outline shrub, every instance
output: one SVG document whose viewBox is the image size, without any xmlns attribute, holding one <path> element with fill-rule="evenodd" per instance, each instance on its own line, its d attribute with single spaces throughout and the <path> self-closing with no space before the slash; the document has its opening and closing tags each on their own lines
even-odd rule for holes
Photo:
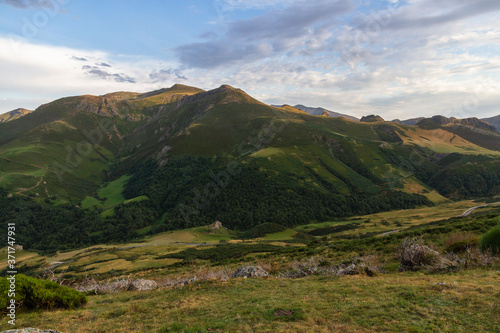
<svg viewBox="0 0 500 333">
<path fill-rule="evenodd" d="M 49 310 L 59 308 L 70 309 L 78 307 L 86 303 L 87 300 L 84 294 L 70 288 L 57 284 L 56 282 L 29 277 L 18 273 L 15 280 L 15 296 L 16 304 L 19 308 L 28 310 L 37 309 L 45 309 Z M 0 308 L 5 310 L 10 300 L 9 294 L 10 282 L 7 278 L 0 278 Z"/>
<path fill-rule="evenodd" d="M 500 224 L 490 229 L 486 234 L 485 233 L 481 239 L 480 246 L 483 251 L 490 251 L 494 254 L 496 254 L 500 253 Z"/>
<path fill-rule="evenodd" d="M 479 241 L 477 236 L 469 232 L 459 232 L 451 234 L 444 243 L 444 251 L 449 252 L 460 253 L 465 251 L 470 248 L 476 247 Z"/>
<path fill-rule="evenodd" d="M 400 264 L 399 271 L 418 270 L 422 268 L 428 268 L 436 265 L 440 260 L 440 256 L 438 252 L 432 249 L 423 243 L 422 238 L 405 238 L 398 248 L 398 257 Z"/>
<path fill-rule="evenodd" d="M 279 232 L 286 230 L 286 227 L 282 225 L 274 223 L 264 223 L 256 226 L 251 229 L 248 230 L 241 235 L 242 238 L 250 239 L 255 238 L 263 237 L 267 235 L 268 234 Z"/>
</svg>

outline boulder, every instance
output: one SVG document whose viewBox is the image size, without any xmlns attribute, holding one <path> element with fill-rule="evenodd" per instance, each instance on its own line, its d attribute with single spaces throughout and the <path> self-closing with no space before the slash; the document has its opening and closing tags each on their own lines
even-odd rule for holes
<svg viewBox="0 0 500 333">
<path fill-rule="evenodd" d="M 52 329 L 42 330 L 34 328 L 24 328 L 20 329 L 16 329 L 8 330 L 0 332 L 1 333 L 62 333 L 60 332 Z"/>
<path fill-rule="evenodd" d="M 234 278 L 245 277 L 243 278 L 250 277 L 265 277 L 269 276 L 269 274 L 259 266 L 246 266 L 238 269 L 232 276 Z"/>
<path fill-rule="evenodd" d="M 134 281 L 129 284 L 128 290 L 148 291 L 151 290 L 158 288 L 156 281 L 152 280 L 139 279 Z"/>
</svg>

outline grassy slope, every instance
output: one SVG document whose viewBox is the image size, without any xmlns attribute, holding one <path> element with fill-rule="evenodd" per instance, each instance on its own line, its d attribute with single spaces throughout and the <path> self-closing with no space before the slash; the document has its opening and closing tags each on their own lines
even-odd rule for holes
<svg viewBox="0 0 500 333">
<path fill-rule="evenodd" d="M 175 101 L 185 95 L 203 92 L 199 89 L 180 85 L 147 94 L 123 93 L 109 94 L 105 96 L 81 96 L 64 98 L 42 106 L 34 112 L 5 124 L 0 124 L 0 185 L 11 192 L 16 192 L 22 195 L 42 197 L 56 197 L 62 200 L 66 199 L 79 200 L 95 191 L 104 179 L 104 172 L 110 169 L 122 144 L 122 136 L 144 124 L 149 116 L 154 115 L 158 111 L 155 107 L 160 104 Z M 86 146 L 89 140 L 83 133 L 99 130 L 103 134 L 101 143 L 92 146 L 89 153 L 81 153 L 78 148 L 83 142 Z M 56 175 L 59 170 L 53 167 L 54 161 L 67 168 L 61 179 Z M 112 125 L 104 131 L 99 125 L 102 120 L 112 121 Z M 78 155 L 83 156 L 81 162 L 68 153 L 68 149 L 79 152 Z M 68 155 L 71 161 L 77 161 L 75 166 L 68 163 Z M 115 115 L 116 110 L 120 116 Z M 99 114 L 94 113 L 99 109 Z"/>
<path fill-rule="evenodd" d="M 177 85 L 170 88 L 144 94 L 119 92 L 102 96 L 81 96 L 64 98 L 48 104 L 25 116 L 0 127 L 0 186 L 23 195 L 79 200 L 95 191 L 103 181 L 105 173 L 118 161 L 115 177 L 128 173 L 131 167 L 151 156 L 163 159 L 170 154 L 187 153 L 211 157 L 215 155 L 232 157 L 244 162 L 251 160 L 264 170 L 273 170 L 277 176 L 290 177 L 300 184 L 325 190 L 322 182 L 329 183 L 341 193 L 348 194 L 354 185 L 368 193 L 374 193 L 398 179 L 397 188 L 407 192 L 423 194 L 434 202 L 446 201 L 394 162 L 388 163 L 382 149 L 396 149 L 402 143 L 426 147 L 440 153 L 499 154 L 477 145 L 495 146 L 489 137 L 460 128 L 474 144 L 444 129 L 427 130 L 388 123 L 367 124 L 353 122 L 340 118 L 315 117 L 289 107 L 275 108 L 258 102 L 240 90 L 225 86 L 208 92 L 192 87 Z M 81 131 L 97 129 L 100 120 L 105 118 L 87 110 L 99 111 L 100 115 L 108 115 L 115 125 L 101 145 L 96 145 L 77 167 L 71 167 L 61 182 L 51 166 L 54 161 L 66 166 L 67 148 L 77 149 L 78 143 L 87 141 Z M 276 130 L 272 139 L 253 149 L 247 142 L 256 142 L 273 123 Z M 168 154 L 160 154 L 167 146 L 172 147 Z M 185 95 L 196 95 L 186 100 Z M 250 155 L 240 154 L 245 149 Z"/>
<path fill-rule="evenodd" d="M 211 244 L 216 244 L 222 241 L 241 242 L 238 233 L 224 229 L 214 232 L 204 227 L 187 229 L 167 232 L 147 237 L 141 242 L 92 246 L 93 247 L 67 252 L 60 252 L 55 255 L 45 256 L 27 251 L 20 252 L 23 257 L 18 257 L 18 265 L 35 267 L 35 271 L 40 272 L 43 267 L 51 266 L 51 263 L 71 261 L 56 268 L 56 272 L 61 272 L 78 277 L 96 273 L 103 274 L 126 274 L 149 269 L 166 269 L 160 274 L 169 274 L 169 265 L 178 261 L 174 259 L 163 259 L 157 257 L 165 254 L 181 251 L 194 244 L 206 243 Z M 249 244 L 287 241 L 289 246 L 302 247 L 304 240 L 295 239 L 296 232 L 308 232 L 315 229 L 341 225 L 358 224 L 356 228 L 330 234 L 333 240 L 340 240 L 354 236 L 368 234 L 376 238 L 384 233 L 397 230 L 401 231 L 419 226 L 424 226 L 453 217 L 459 216 L 468 208 L 482 204 L 482 202 L 467 201 L 449 203 L 439 206 L 388 212 L 356 217 L 347 220 L 316 223 L 300 226 L 280 232 L 272 233 L 256 239 L 243 240 Z M 489 206 L 476 211 L 484 213 L 495 211 L 495 206 Z M 0 261 L 0 269 L 5 269 L 6 261 Z"/>
<path fill-rule="evenodd" d="M 197 282 L 178 289 L 159 290 L 150 292 L 127 292 L 89 297 L 89 303 L 81 310 L 21 313 L 16 317 L 20 326 L 58 329 L 62 331 L 83 332 L 99 330 L 109 332 L 133 331 L 144 332 L 195 332 L 212 329 L 219 329 L 224 332 L 329 332 L 339 330 L 350 332 L 494 332 L 500 324 L 497 314 L 500 290 L 498 266 L 443 274 L 395 273 L 394 252 L 401 238 L 393 235 L 389 237 L 322 241 L 318 245 L 298 246 L 289 241 L 285 248 L 293 251 L 286 254 L 248 256 L 229 263 L 231 268 L 247 264 L 271 263 L 279 268 L 293 260 L 319 256 L 331 258 L 339 262 L 361 253 L 378 254 L 389 272 L 371 278 L 364 275 L 339 277 L 313 276 L 297 279 L 239 279 L 222 282 L 218 280 Z M 19 252 L 19 266 L 28 263 L 46 265 L 53 261 L 73 261 L 58 267 L 57 271 L 66 270 L 81 277 L 89 274 L 104 277 L 117 274 L 156 279 L 173 274 L 182 275 L 204 271 L 209 262 L 198 260 L 196 265 L 178 265 L 179 259 L 160 257 L 190 247 L 176 242 L 215 242 L 237 238 L 236 234 L 224 230 L 211 234 L 203 227 L 152 235 L 144 243 L 97 246 L 44 258 L 26 251 Z M 389 227 L 380 222 L 403 222 L 405 229 L 418 226 L 425 231 L 424 238 L 442 251 L 443 240 L 458 230 L 475 230 L 487 222 L 498 221 L 498 208 L 488 207 L 474 216 L 463 219 L 443 221 L 443 219 L 459 215 L 466 209 L 482 202 L 463 201 L 430 208 L 383 213 L 358 217 L 349 221 L 314 224 L 267 235 L 248 243 L 277 244 L 276 240 L 289 240 L 294 233 L 337 224 L 360 223 L 368 219 L 375 224 L 363 231 L 385 232 Z M 296 313 L 291 317 L 282 318 L 275 315 L 276 310 L 292 310 Z M 487 215 L 486 210 L 496 215 Z M 6 256 L 3 250 L 0 259 Z"/>
<path fill-rule="evenodd" d="M 338 278 L 314 277 L 293 280 L 271 279 L 241 279 L 225 282 L 213 281 L 199 282 L 180 289 L 148 292 L 130 292 L 89 297 L 89 303 L 82 310 L 58 311 L 17 315 L 18 326 L 48 328 L 74 332 L 103 331 L 112 332 L 194 332 L 218 329 L 225 332 L 329 332 L 335 331 L 352 332 L 494 332 L 500 324 L 498 316 L 499 273 L 494 271 L 475 270 L 446 275 L 426 275 L 419 273 L 386 274 L 372 278 L 364 276 L 342 277 Z M 275 316 L 276 310 L 292 310 L 296 312 L 293 317 L 285 318 Z M 436 283 L 446 283 L 442 287 Z"/>
</svg>

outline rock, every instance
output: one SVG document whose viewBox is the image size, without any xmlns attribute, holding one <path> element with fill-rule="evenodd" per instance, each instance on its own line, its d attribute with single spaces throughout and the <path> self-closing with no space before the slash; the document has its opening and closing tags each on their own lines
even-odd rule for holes
<svg viewBox="0 0 500 333">
<path fill-rule="evenodd" d="M 158 288 L 156 281 L 152 280 L 139 279 L 139 280 L 134 281 L 129 285 L 128 290 L 148 291 L 151 290 Z"/>
<path fill-rule="evenodd" d="M 360 122 L 380 122 L 384 121 L 384 119 L 378 115 L 370 115 L 366 116 L 363 116 L 360 120 Z"/>
<path fill-rule="evenodd" d="M 220 230 L 218 229 L 223 228 L 222 223 L 219 221 L 215 221 L 214 223 L 208 226 L 207 227 L 212 230 Z"/>
<path fill-rule="evenodd" d="M 265 277 L 269 276 L 269 274 L 259 266 L 245 266 L 247 267 L 242 267 L 237 270 L 232 276 L 233 278 L 246 277 Z"/>
<path fill-rule="evenodd" d="M 19 329 L 7 330 L 0 332 L 1 333 L 61 333 L 61 332 L 54 330 L 48 329 L 50 330 L 42 330 L 34 328 L 22 328 L 24 329 Z"/>
</svg>

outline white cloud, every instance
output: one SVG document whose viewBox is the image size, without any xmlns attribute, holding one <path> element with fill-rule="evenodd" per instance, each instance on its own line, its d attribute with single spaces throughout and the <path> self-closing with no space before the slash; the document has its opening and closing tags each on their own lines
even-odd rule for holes
<svg viewBox="0 0 500 333">
<path fill-rule="evenodd" d="M 99 51 L 92 51 L 42 45 L 0 37 L 0 91 L 0 113 L 19 107 L 34 109 L 41 104 L 55 99 L 70 95 L 93 94 L 104 94 L 109 92 L 126 90 L 133 91 L 149 91 L 173 84 L 177 82 L 175 75 L 170 78 L 165 76 L 160 80 L 151 80 L 148 74 L 162 66 L 169 67 L 173 65 L 158 60 L 137 56 L 115 56 Z"/>
<path fill-rule="evenodd" d="M 384 17 L 378 12 L 352 15 L 347 1 L 335 2 L 319 1 L 307 11 L 295 13 L 298 1 L 265 1 L 227 0 L 226 3 L 245 8 L 253 3 L 253 7 L 266 6 L 273 9 L 252 18 L 217 26 L 210 38 L 198 43 L 191 41 L 178 47 L 182 56 L 179 63 L 138 56 L 120 56 L 97 51 L 89 51 L 21 43 L 17 52 L 9 44 L 8 39 L 0 39 L 0 72 L 7 73 L 0 78 L 0 97 L 18 101 L 23 97 L 50 100 L 69 95 L 82 94 L 102 94 L 117 90 L 148 91 L 178 83 L 209 89 L 228 84 L 241 88 L 264 102 L 275 104 L 300 104 L 325 107 L 334 111 L 360 116 L 376 113 L 387 119 L 439 115 L 466 117 L 472 116 L 485 117 L 500 114 L 500 46 L 499 11 L 487 12 L 488 2 L 481 0 L 475 1 L 482 6 L 468 16 L 463 2 L 399 1 L 401 9 L 390 11 L 390 17 Z M 432 19 L 434 25 L 415 28 L 421 18 Z M 381 25 L 378 29 L 364 30 L 371 19 Z M 0 112 L 15 108 L 6 106 L 8 101 L 0 101 Z M 404 27 L 405 18 L 410 17 L 412 28 Z M 31 108 L 36 106 L 22 104 L 14 106 Z"/>
</svg>

